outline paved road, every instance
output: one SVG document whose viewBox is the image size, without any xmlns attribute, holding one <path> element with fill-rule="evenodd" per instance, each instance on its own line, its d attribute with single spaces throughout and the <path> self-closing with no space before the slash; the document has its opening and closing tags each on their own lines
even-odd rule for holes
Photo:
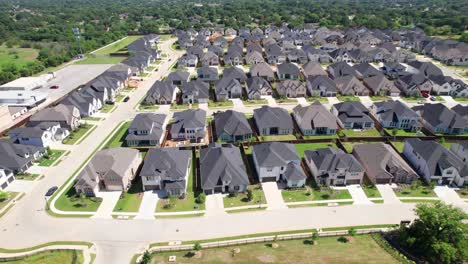
<svg viewBox="0 0 468 264">
<path fill-rule="evenodd" d="M 22 248 L 52 241 L 88 241 L 96 243 L 97 251 L 96 264 L 106 263 L 127 264 L 135 253 L 140 252 L 151 242 L 201 239 L 239 235 L 252 233 L 342 226 L 399 223 L 400 219 L 414 219 L 414 204 L 385 204 L 348 205 L 337 207 L 315 207 L 269 210 L 236 214 L 217 214 L 191 218 L 145 220 L 141 219 L 127 220 L 79 218 L 58 218 L 48 215 L 44 210 L 45 204 L 43 195 L 50 186 L 63 184 L 70 176 L 89 156 L 95 149 L 120 122 L 132 118 L 135 114 L 134 107 L 144 95 L 154 81 L 167 74 L 169 68 L 181 53 L 170 49 L 173 40 L 162 43 L 162 49 L 173 61 L 166 61 L 159 65 L 160 70 L 143 82 L 137 91 L 133 92 L 130 101 L 119 105 L 116 111 L 108 115 L 91 135 L 73 149 L 68 158 L 47 171 L 47 177 L 42 181 L 0 220 L 0 248 Z M 460 205 L 468 212 L 467 204 Z M 253 108 L 246 108 L 245 112 L 251 112 Z M 285 108 L 293 108 L 293 104 Z"/>
</svg>

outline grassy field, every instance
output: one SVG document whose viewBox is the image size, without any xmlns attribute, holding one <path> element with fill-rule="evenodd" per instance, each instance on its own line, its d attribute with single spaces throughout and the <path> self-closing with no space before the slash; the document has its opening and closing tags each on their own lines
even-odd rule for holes
<svg viewBox="0 0 468 264">
<path fill-rule="evenodd" d="M 348 129 L 344 129 L 339 132 L 341 132 L 347 137 L 381 137 L 381 135 L 379 131 L 375 128 L 370 128 L 372 129 L 358 130 Z"/>
<path fill-rule="evenodd" d="M 306 143 L 294 144 L 295 147 L 300 157 L 303 158 L 304 156 L 304 152 L 307 150 L 313 150 L 323 148 L 328 148 L 330 147 L 335 148 L 337 147 L 335 143 L 329 142 L 331 143 Z"/>
<path fill-rule="evenodd" d="M 141 178 L 137 177 L 132 184 L 132 185 L 128 190 L 128 191 L 123 193 L 115 206 L 113 211 L 116 212 L 138 212 L 143 196 L 143 192 Z"/>
<path fill-rule="evenodd" d="M 93 53 L 94 54 L 98 56 L 108 55 L 112 53 L 118 52 L 120 50 L 125 49 L 129 44 L 142 37 L 140 36 L 127 36 L 127 37 L 113 44 L 99 50 Z"/>
<path fill-rule="evenodd" d="M 4 263 L 19 264 L 45 264 L 43 263 L 52 264 L 66 264 L 79 263 L 83 263 L 84 259 L 81 251 L 69 250 L 53 250 L 55 251 L 44 252 L 35 254 L 21 259 L 9 261 L 4 262 Z"/>
<path fill-rule="evenodd" d="M 236 196 L 230 197 L 229 195 L 223 198 L 225 208 L 230 207 L 246 206 L 251 205 L 265 204 L 266 202 L 265 196 L 263 191 L 260 186 L 252 186 L 250 187 L 252 190 L 254 195 L 254 199 L 252 201 L 248 201 L 246 192 L 237 194 Z"/>
<path fill-rule="evenodd" d="M 102 201 L 102 198 L 94 197 L 79 197 L 76 193 L 72 183 L 65 192 L 56 200 L 55 205 L 57 209 L 64 211 L 83 211 L 96 212 Z"/>
<path fill-rule="evenodd" d="M 73 145 L 80 141 L 81 140 L 83 140 L 86 133 L 91 130 L 96 128 L 96 126 L 95 125 L 85 124 L 81 124 L 80 127 L 75 130 L 71 132 L 69 136 L 63 140 L 63 144 Z"/>
<path fill-rule="evenodd" d="M 367 235 L 353 237 L 351 242 L 345 243 L 339 242 L 337 237 L 328 237 L 318 238 L 318 245 L 311 245 L 310 240 L 292 240 L 275 242 L 280 246 L 277 248 L 273 248 L 270 243 L 260 243 L 202 250 L 201 258 L 194 257 L 189 251 L 157 253 L 153 255 L 152 264 L 168 262 L 168 257 L 174 255 L 177 259 L 177 263 L 283 263 L 281 264 L 298 263 L 371 263 L 388 264 L 399 263 L 395 259 L 378 245 L 371 236 Z M 239 249 L 239 253 L 233 254 L 234 247 Z"/>
<path fill-rule="evenodd" d="M 430 186 L 427 186 L 422 183 L 413 183 L 412 185 L 402 184 L 399 185 L 400 189 L 395 191 L 395 194 L 399 197 L 436 197 L 436 193 L 432 190 Z"/>
<path fill-rule="evenodd" d="M 123 123 L 118 130 L 106 144 L 104 148 L 112 148 L 121 147 L 124 145 L 124 141 L 127 134 L 127 131 L 131 123 L 131 121 L 126 121 L 128 122 Z"/>
<path fill-rule="evenodd" d="M 46 155 L 48 156 L 47 158 L 43 156 L 39 161 L 39 166 L 43 166 L 48 167 L 55 163 L 66 151 L 62 150 L 51 150 L 51 154 L 50 155 Z"/>
<path fill-rule="evenodd" d="M 29 48 L 24 48 L 16 47 L 8 48 L 6 45 L 2 44 L 4 45 L 0 45 L 0 67 L 7 65 L 11 63 L 17 65 L 15 66 L 21 67 L 25 65 L 29 62 L 33 61 L 37 58 L 39 51 L 35 49 Z"/>
<path fill-rule="evenodd" d="M 296 140 L 296 137 L 293 135 L 277 135 L 273 136 L 260 136 L 260 141 L 277 141 L 292 140 Z"/>
<path fill-rule="evenodd" d="M 120 62 L 127 58 L 125 55 L 121 56 L 110 56 L 111 53 L 117 53 L 121 51 L 125 53 L 126 51 L 126 47 L 131 43 L 142 36 L 129 36 L 125 38 L 106 47 L 89 54 L 87 54 L 85 59 L 80 61 L 76 62 L 76 64 L 115 64 Z"/>
<path fill-rule="evenodd" d="M 313 189 L 307 190 L 303 189 L 293 190 L 282 190 L 282 194 L 284 202 L 290 202 L 313 201 L 331 200 L 346 199 L 350 199 L 352 198 L 348 190 L 334 190 L 323 188 L 321 190 L 317 190 Z"/>
</svg>

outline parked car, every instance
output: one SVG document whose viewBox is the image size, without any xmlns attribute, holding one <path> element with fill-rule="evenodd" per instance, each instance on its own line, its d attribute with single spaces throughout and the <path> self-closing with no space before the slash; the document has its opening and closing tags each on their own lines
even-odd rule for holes
<svg viewBox="0 0 468 264">
<path fill-rule="evenodd" d="M 58 85 L 54 85 L 49 88 L 51 89 L 57 89 L 60 87 Z"/>
<path fill-rule="evenodd" d="M 115 105 L 115 102 L 111 101 L 107 101 L 109 102 L 106 102 L 106 104 L 111 105 Z"/>
<path fill-rule="evenodd" d="M 431 96 L 430 99 L 432 101 L 436 101 L 436 98 L 433 96 Z"/>
<path fill-rule="evenodd" d="M 124 98 L 123 101 L 124 102 L 128 102 L 130 99 L 130 97 L 128 96 Z"/>
<path fill-rule="evenodd" d="M 48 196 L 52 196 L 58 188 L 57 186 L 54 186 L 52 187 L 47 191 L 45 195 L 46 197 Z"/>
</svg>

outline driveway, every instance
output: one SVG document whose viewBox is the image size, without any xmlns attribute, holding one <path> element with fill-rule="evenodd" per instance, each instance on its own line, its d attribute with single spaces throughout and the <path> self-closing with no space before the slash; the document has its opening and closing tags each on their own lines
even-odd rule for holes
<svg viewBox="0 0 468 264">
<path fill-rule="evenodd" d="M 369 107 L 375 103 L 370 99 L 370 97 L 369 96 L 359 96 L 360 102 L 365 106 L 367 107 L 365 108 L 371 108 Z"/>
<path fill-rule="evenodd" d="M 205 207 L 206 207 L 205 214 L 208 215 L 212 215 L 227 214 L 224 210 L 223 194 L 219 193 L 215 194 L 209 195 L 206 196 Z"/>
<path fill-rule="evenodd" d="M 11 183 L 10 183 L 6 189 L 6 191 L 13 192 L 18 192 L 29 193 L 33 189 L 37 182 L 37 181 L 20 180 L 16 180 Z"/>
<path fill-rule="evenodd" d="M 233 106 L 235 109 L 240 108 L 240 109 L 244 108 L 244 105 L 241 99 L 237 98 L 233 99 L 229 99 L 233 102 Z"/>
<path fill-rule="evenodd" d="M 261 184 L 264 192 L 267 203 L 267 210 L 278 210 L 287 209 L 287 207 L 282 197 L 281 192 L 276 182 L 265 182 Z"/>
<path fill-rule="evenodd" d="M 135 218 L 136 219 L 154 219 L 154 217 L 155 209 L 160 197 L 162 197 L 162 193 L 161 192 L 153 191 L 145 191 L 140 206 L 138 213 Z"/>
<path fill-rule="evenodd" d="M 277 105 L 277 104 L 275 100 L 272 96 L 262 96 L 262 98 L 267 100 L 269 106 L 274 107 L 278 106 Z"/>
<path fill-rule="evenodd" d="M 302 105 L 303 106 L 307 106 L 308 104 L 307 100 L 303 97 L 300 97 L 296 98 L 298 102 L 298 104 Z"/>
<path fill-rule="evenodd" d="M 444 202 L 448 204 L 456 205 L 458 204 L 460 205 L 465 203 L 456 192 L 454 189 L 450 188 L 447 186 L 435 186 L 434 191 L 440 199 Z"/>
<path fill-rule="evenodd" d="M 340 103 L 340 102 L 337 97 L 327 97 L 328 100 L 330 105 L 333 106 L 335 104 Z"/>
<path fill-rule="evenodd" d="M 384 204 L 400 204 L 401 202 L 396 195 L 391 186 L 392 185 L 386 184 L 378 184 L 376 186 L 380 193 L 384 201 Z"/>
<path fill-rule="evenodd" d="M 360 185 L 347 185 L 346 187 L 347 189 L 351 195 L 353 200 L 354 200 L 353 204 L 373 204 L 368 198 L 363 190 Z"/>
<path fill-rule="evenodd" d="M 441 96 L 445 101 L 444 105 L 445 104 L 448 108 L 451 108 L 459 104 L 465 105 L 467 104 L 463 104 L 456 101 L 450 96 Z"/>
<path fill-rule="evenodd" d="M 112 219 L 112 215 L 114 208 L 118 201 L 122 192 L 120 191 L 113 191 L 111 192 L 99 192 L 95 195 L 103 199 L 103 200 L 101 204 L 95 214 L 92 218 L 97 218 Z"/>
</svg>

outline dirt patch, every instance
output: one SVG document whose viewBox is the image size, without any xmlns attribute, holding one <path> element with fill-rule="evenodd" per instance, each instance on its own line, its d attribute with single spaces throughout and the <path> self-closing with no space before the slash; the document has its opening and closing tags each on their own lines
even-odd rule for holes
<svg viewBox="0 0 468 264">
<path fill-rule="evenodd" d="M 274 263 L 276 260 L 277 259 L 273 256 L 268 254 L 262 254 L 264 255 L 257 256 L 256 259 L 258 259 L 259 262 L 264 263 Z"/>
</svg>

